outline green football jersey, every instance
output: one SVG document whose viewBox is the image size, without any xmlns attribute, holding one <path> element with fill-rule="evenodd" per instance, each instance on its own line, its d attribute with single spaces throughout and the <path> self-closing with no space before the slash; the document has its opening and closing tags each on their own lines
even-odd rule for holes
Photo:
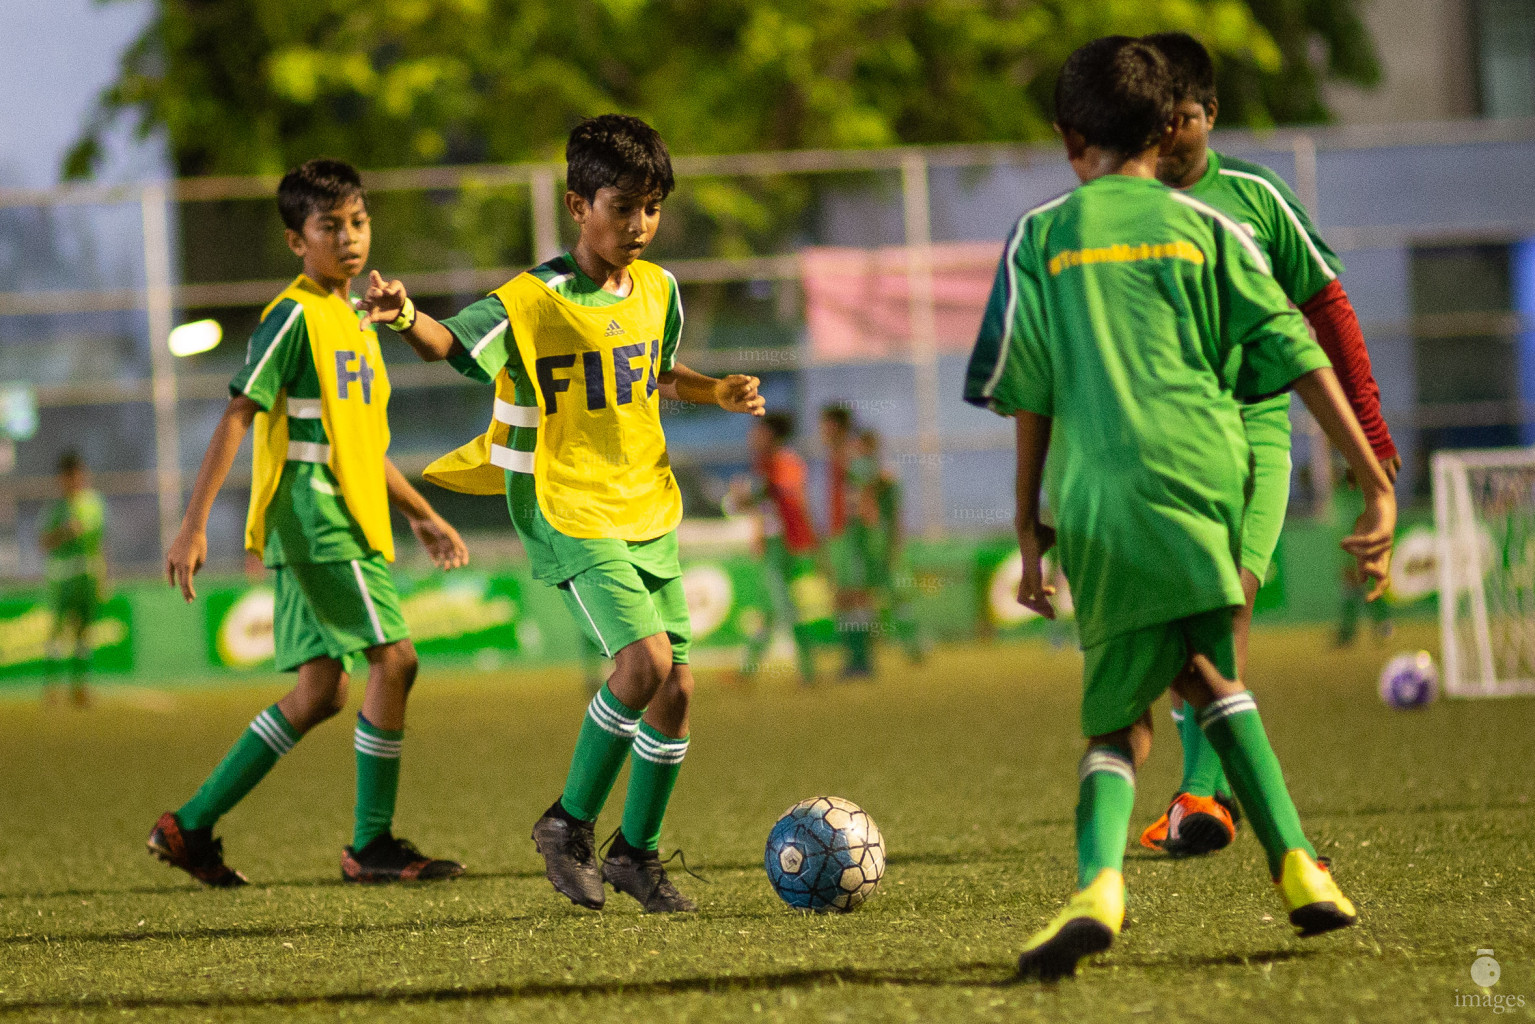
<svg viewBox="0 0 1535 1024">
<path fill-rule="evenodd" d="M 547 522 L 537 502 L 534 477 L 531 473 L 505 470 L 508 511 L 528 553 L 536 579 L 558 583 L 604 561 L 625 560 L 663 578 L 677 575 L 677 553 L 675 530 L 645 543 L 606 538 L 582 539 L 564 537 Z M 538 400 L 534 385 L 524 366 L 501 299 L 490 294 L 443 322 L 465 351 L 448 359 L 456 370 L 474 380 L 489 384 L 504 367 L 514 385 L 516 406 L 537 406 Z M 585 275 L 567 252 L 529 271 L 558 295 L 582 306 L 600 307 L 620 302 L 626 297 L 607 291 Z M 676 280 L 666 271 L 666 278 L 671 290 L 660 352 L 660 372 L 669 372 L 674 365 L 684 319 Z M 505 445 L 515 451 L 533 454 L 537 443 L 537 426 L 513 426 Z"/>
<path fill-rule="evenodd" d="M 1269 168 L 1208 150 L 1208 168 L 1198 181 L 1183 191 L 1218 209 L 1246 229 L 1268 260 L 1272 274 L 1288 299 L 1298 307 L 1312 298 L 1344 270 L 1342 262 L 1321 237 L 1310 216 L 1286 183 Z M 1250 441 L 1289 445 L 1289 392 L 1243 408 L 1243 416 Z"/>
<path fill-rule="evenodd" d="M 41 529 L 44 533 L 71 528 L 73 535 L 47 552 L 46 574 L 50 582 L 57 583 L 85 576 L 104 576 L 103 544 L 105 525 L 105 502 L 95 490 L 84 489 L 71 497 L 59 500 L 48 506 L 42 518 Z"/>
<path fill-rule="evenodd" d="M 289 461 L 284 465 L 278 488 L 267 508 L 264 561 L 267 566 L 326 563 L 367 558 L 373 549 L 345 503 L 335 477 L 324 461 Z M 329 440 L 321 416 L 321 388 L 305 323 L 304 312 L 298 302 L 288 299 L 276 304 L 259 325 L 249 341 L 246 363 L 230 382 L 230 394 L 247 396 L 264 411 L 270 411 L 280 392 L 286 391 L 290 452 L 295 444 L 314 446 L 316 451 L 329 447 Z"/>
<path fill-rule="evenodd" d="M 1330 365 L 1268 270 L 1266 259 L 1245 230 L 1212 207 L 1148 179 L 1109 174 L 1024 214 L 1008 240 L 967 374 L 965 399 L 1007 416 L 1025 410 L 1053 418 L 1045 487 L 1077 613 L 1082 645 L 1091 648 L 1121 633 L 1244 602 L 1236 564 L 1249 462 L 1238 401 L 1280 392 L 1306 372 Z"/>
</svg>

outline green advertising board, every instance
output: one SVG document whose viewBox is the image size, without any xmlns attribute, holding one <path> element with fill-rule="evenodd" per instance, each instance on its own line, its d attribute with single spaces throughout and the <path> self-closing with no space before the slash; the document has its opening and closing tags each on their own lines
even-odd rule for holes
<svg viewBox="0 0 1535 1024">
<path fill-rule="evenodd" d="M 55 615 L 45 592 L 13 594 L 0 599 L 0 681 L 46 675 L 51 669 L 49 645 L 55 626 Z M 130 602 L 125 595 L 117 594 L 103 603 L 98 617 L 89 631 L 92 670 L 97 673 L 126 674 L 134 670 L 133 619 Z"/>
</svg>

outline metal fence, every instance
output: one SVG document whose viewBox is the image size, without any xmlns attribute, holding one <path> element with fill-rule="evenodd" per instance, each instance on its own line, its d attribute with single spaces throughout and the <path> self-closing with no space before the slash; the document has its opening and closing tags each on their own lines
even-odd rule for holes
<svg viewBox="0 0 1535 1024">
<path fill-rule="evenodd" d="M 958 402 L 964 356 L 941 348 L 935 322 L 932 246 L 965 241 L 1001 241 L 1017 214 L 1075 183 L 1055 147 L 968 146 L 681 157 L 675 161 L 679 184 L 649 256 L 675 272 L 688 315 L 682 360 L 702 370 L 759 373 L 771 403 L 801 411 L 805 424 L 825 402 L 845 402 L 886 436 L 888 458 L 907 483 L 910 526 L 929 533 L 1005 528 L 1011 513 L 1011 436 L 1004 423 Z M 0 190 L 0 378 L 34 385 L 42 423 L 0 482 L 0 575 L 36 574 L 35 517 L 53 489 L 52 464 L 62 448 L 82 449 L 113 509 L 112 558 L 118 565 L 151 565 L 179 522 L 189 482 L 260 310 L 297 272 L 272 201 L 276 178 L 215 178 L 119 187 L 73 185 L 47 190 Z M 1535 418 L 1535 269 L 1535 120 L 1433 124 L 1391 129 L 1217 135 L 1218 149 L 1270 165 L 1291 183 L 1351 270 L 1343 279 L 1365 324 L 1389 420 L 1408 461 L 1403 487 L 1418 489 L 1434 447 L 1526 441 Z M 405 280 L 426 311 L 444 316 L 569 244 L 559 164 L 390 170 L 366 175 L 375 222 L 374 267 Z M 880 358 L 827 361 L 806 344 L 801 252 L 808 246 L 902 247 L 911 337 Z M 484 428 L 489 396 L 441 365 L 420 365 L 400 346 L 390 349 L 396 460 L 410 473 Z M 668 431 L 693 512 L 715 505 L 725 477 L 744 468 L 744 423 L 704 410 L 668 411 Z M 1307 416 L 1297 416 L 1297 493 L 1321 506 L 1330 492 L 1331 469 Z M 215 559 L 236 560 L 246 494 L 242 459 L 209 524 Z M 230 339 L 212 353 L 176 360 L 165 342 L 175 322 L 211 316 L 221 320 Z M 505 523 L 494 503 L 438 494 L 450 515 L 474 525 Z"/>
</svg>

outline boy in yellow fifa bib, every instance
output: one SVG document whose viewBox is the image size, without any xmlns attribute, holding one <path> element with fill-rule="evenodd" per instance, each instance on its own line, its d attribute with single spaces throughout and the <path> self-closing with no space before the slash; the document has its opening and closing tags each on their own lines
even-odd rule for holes
<svg viewBox="0 0 1535 1024">
<path fill-rule="evenodd" d="M 298 672 L 294 690 L 257 717 L 188 803 L 161 816 L 148 839 L 149 852 L 215 888 L 243 885 L 246 877 L 226 865 L 212 828 L 309 730 L 346 707 L 348 675 L 359 653 L 369 665 L 366 689 L 354 735 L 357 775 L 353 842 L 342 851 L 343 880 L 366 882 L 452 878 L 464 872 L 459 863 L 428 857 L 392 832 L 407 697 L 418 665 L 387 563 L 395 557 L 388 506 L 400 510 L 439 568 L 450 569 L 468 562 L 464 543 L 387 458 L 389 383 L 376 331 L 354 306 L 349 286 L 368 259 L 372 228 L 358 171 L 335 160 L 311 160 L 283 177 L 277 196 L 288 246 L 303 262 L 303 273 L 267 307 L 250 342 L 245 365 L 230 383 L 231 399 L 211 439 L 178 534 L 167 553 L 167 574 L 189 602 L 196 597 L 192 577 L 206 560 L 208 514 L 247 431 L 255 424 L 253 476 L 245 542 L 275 573 L 274 636 L 278 669 Z"/>
<path fill-rule="evenodd" d="M 762 415 L 757 378 L 737 375 L 716 381 L 675 362 L 683 317 L 675 278 L 640 257 L 658 229 L 661 204 L 675 185 L 669 155 L 658 133 L 636 117 L 605 115 L 579 124 L 568 137 L 566 206 L 581 230 L 575 250 L 524 273 L 442 324 L 415 309 L 400 283 L 375 276 L 363 302 L 375 322 L 403 321 L 402 335 L 426 361 L 447 359 L 460 373 L 496 385 L 495 413 L 487 435 L 432 464 L 426 477 L 447 488 L 474 493 L 506 493 L 511 517 L 540 580 L 557 587 L 589 641 L 615 660 L 615 671 L 589 704 L 562 795 L 534 825 L 533 837 L 554 888 L 582 907 L 603 906 L 605 880 L 652 912 L 694 911 L 697 906 L 673 887 L 657 854 L 662 819 L 688 743 L 688 709 L 694 681 L 687 661 L 691 630 L 682 589 L 675 531 L 683 512 L 659 417 L 662 397 Z M 593 826 L 626 758 L 633 761 L 621 828 L 599 865 Z"/>
</svg>

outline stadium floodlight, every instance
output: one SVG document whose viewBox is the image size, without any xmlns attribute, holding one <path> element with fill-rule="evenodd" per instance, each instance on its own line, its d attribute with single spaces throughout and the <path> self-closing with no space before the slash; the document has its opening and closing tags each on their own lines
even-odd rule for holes
<svg viewBox="0 0 1535 1024">
<path fill-rule="evenodd" d="M 13 441 L 26 441 L 36 434 L 39 423 L 35 391 L 32 385 L 24 382 L 8 383 L 0 382 L 0 438 Z"/>
<path fill-rule="evenodd" d="M 169 334 L 168 343 L 170 351 L 174 356 L 183 357 L 207 352 L 217 346 L 222 338 L 222 327 L 216 320 L 206 319 L 177 326 Z"/>
</svg>

